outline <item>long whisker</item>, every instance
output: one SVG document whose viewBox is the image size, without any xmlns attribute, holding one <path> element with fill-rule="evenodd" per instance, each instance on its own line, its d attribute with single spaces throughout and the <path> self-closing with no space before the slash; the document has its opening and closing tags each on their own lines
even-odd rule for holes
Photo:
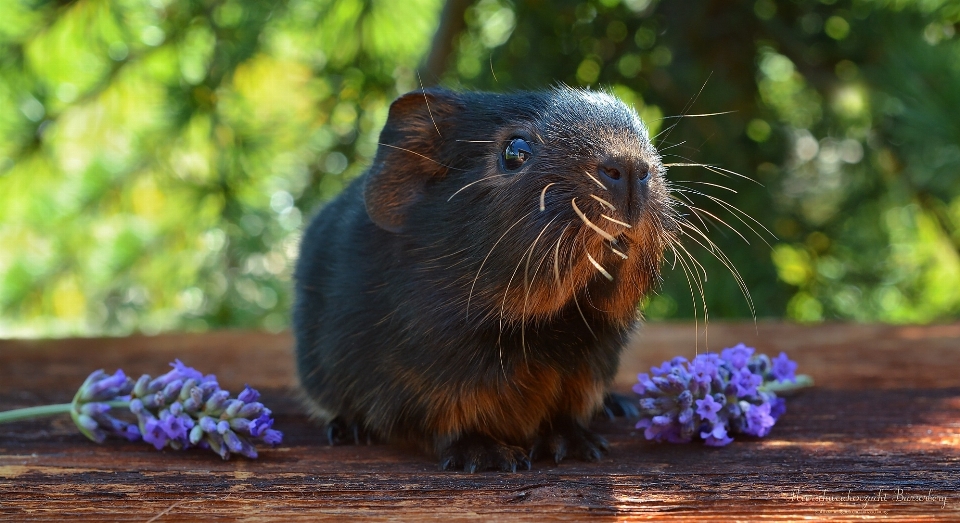
<svg viewBox="0 0 960 523">
<path fill-rule="evenodd" d="M 721 185 L 713 183 L 700 181 L 686 180 L 671 180 L 671 184 L 683 184 L 687 183 L 698 184 L 706 185 L 719 188 L 733 193 L 738 194 L 738 191 L 728 187 Z"/>
<path fill-rule="evenodd" d="M 510 231 L 523 220 L 529 217 L 532 213 L 532 210 L 512 224 L 494 244 L 483 260 L 473 281 L 468 295 L 468 299 L 466 305 L 466 320 L 469 321 L 469 308 L 474 288 L 485 264 L 497 246 Z"/>
<path fill-rule="evenodd" d="M 466 171 L 467 169 L 458 168 L 444 164 L 426 156 L 415 151 L 394 145 L 381 142 L 378 142 L 378 145 L 410 153 L 425 159 L 442 167 L 454 170 L 461 171 Z"/>
<path fill-rule="evenodd" d="M 706 269 L 689 251 L 682 243 L 678 242 L 677 245 L 680 249 L 687 257 L 689 259 L 691 271 L 697 275 L 697 279 L 701 284 L 701 293 L 704 289 L 703 284 L 707 282 L 708 278 Z M 698 269 L 697 271 L 693 271 L 694 268 Z"/>
<path fill-rule="evenodd" d="M 473 185 L 489 179 L 498 177 L 502 177 L 507 176 L 502 174 L 496 174 L 494 175 L 487 176 L 469 183 L 459 189 L 450 196 L 447 201 L 451 201 L 455 196 L 464 190 Z"/>
<path fill-rule="evenodd" d="M 705 117 L 722 115 L 731 114 L 739 112 L 735 110 L 719 112 L 712 113 L 694 114 L 686 114 L 669 116 L 665 116 L 661 118 L 663 120 L 679 118 L 690 118 Z"/>
<path fill-rule="evenodd" d="M 665 151 L 672 148 L 681 146 L 687 142 L 685 141 L 681 141 L 681 142 L 674 144 L 670 144 L 672 145 L 658 147 L 658 151 L 662 154 L 664 150 Z"/>
<path fill-rule="evenodd" d="M 428 99 L 422 80 L 419 70 L 417 70 L 417 74 L 424 100 L 430 117 L 439 136 L 443 138 L 440 132 L 431 110 Z"/>
<path fill-rule="evenodd" d="M 594 266 L 604 277 L 610 281 L 614 280 L 613 276 L 604 268 L 588 253 L 585 254 L 589 260 Z"/>
<path fill-rule="evenodd" d="M 687 111 L 694 105 L 703 91 L 713 73 L 711 72 L 696 95 L 690 100 L 681 112 L 681 116 L 685 116 Z M 667 133 L 661 141 L 666 140 L 669 136 L 674 128 L 678 125 L 682 118 L 678 118 L 676 123 L 670 126 L 653 137 L 652 141 L 665 132 Z"/>
<path fill-rule="evenodd" d="M 561 287 L 562 285 L 560 278 L 559 263 L 559 250 L 562 239 L 564 234 L 571 224 L 568 223 L 561 232 L 556 243 L 554 250 L 554 274 L 558 287 Z"/>
<path fill-rule="evenodd" d="M 709 227 L 696 208 L 692 208 L 694 202 L 682 192 L 675 191 L 670 197 L 691 211 L 691 212 L 706 229 L 709 230 Z M 683 200 L 679 199 L 683 197 Z"/>
<path fill-rule="evenodd" d="M 744 280 L 735 267 L 732 262 L 720 248 L 701 231 L 688 223 L 680 222 L 680 226 L 690 231 L 693 231 L 706 242 L 706 245 L 690 234 L 684 234 L 693 241 L 709 252 L 728 269 L 735 279 L 748 304 L 755 322 L 756 322 L 756 315 L 753 301 L 748 288 Z"/>
<path fill-rule="evenodd" d="M 673 251 L 674 257 L 673 265 L 675 266 L 679 263 L 684 274 L 686 282 L 687 282 L 694 314 L 695 326 L 695 354 L 699 354 L 699 322 L 698 307 L 696 301 L 696 296 L 694 292 L 689 269 L 681 258 L 677 250 L 674 247 Z"/>
<path fill-rule="evenodd" d="M 668 156 L 676 156 L 681 159 L 688 160 L 688 162 L 668 163 L 662 164 L 666 167 L 701 167 L 722 176 L 731 175 L 753 182 L 762 187 L 763 184 L 754 179 L 731 170 L 714 165 L 693 162 L 688 158 L 678 155 L 672 154 Z"/>
<path fill-rule="evenodd" d="M 543 189 L 540 196 L 540 204 L 539 209 L 541 212 L 545 211 L 545 197 L 547 189 L 551 186 L 556 184 L 556 182 L 552 182 L 552 183 L 547 184 Z"/>
<path fill-rule="evenodd" d="M 740 232 L 730 225 L 712 213 L 699 207 L 687 204 L 685 205 L 692 210 L 703 213 L 724 225 L 732 231 L 738 236 L 746 243 L 749 245 L 750 243 Z"/>
<path fill-rule="evenodd" d="M 772 247 L 767 240 L 754 229 L 750 224 L 743 220 L 737 213 L 741 214 L 755 223 L 774 238 L 777 237 L 772 232 L 748 214 L 735 207 L 727 202 L 708 194 L 691 189 L 673 189 L 679 192 L 686 192 L 703 196 L 719 204 L 732 215 L 751 230 L 763 242 L 772 249 Z M 714 216 L 714 218 L 733 230 L 729 225 Z M 696 208 L 702 212 L 709 214 L 706 210 Z M 738 232 L 737 234 L 744 238 Z"/>
<path fill-rule="evenodd" d="M 525 268 L 524 273 L 524 282 L 525 292 L 523 308 L 523 317 L 526 318 L 526 312 L 529 299 L 530 288 L 532 283 L 532 278 L 528 280 L 530 260 L 534 250 L 539 240 L 547 230 L 559 216 L 554 216 L 544 227 L 532 243 L 530 247 L 527 251 Z M 525 321 L 521 321 L 521 346 L 524 357 L 526 359 L 525 342 Z M 501 307 L 502 312 L 505 306 L 508 291 L 511 283 L 509 281 L 504 294 L 504 299 Z M 503 314 L 501 311 L 501 321 L 502 321 Z M 510 279 L 512 283 L 513 275 Z"/>
<path fill-rule="evenodd" d="M 617 240 L 611 235 L 596 225 L 586 217 L 584 213 L 580 210 L 576 204 L 576 197 L 574 197 L 571 202 L 572 208 L 585 224 L 596 232 L 602 237 L 612 243 L 617 244 Z"/>
<path fill-rule="evenodd" d="M 602 214 L 601 217 L 615 224 L 623 226 L 627 228 L 632 228 L 632 226 L 631 225 L 621 221 Z"/>
<path fill-rule="evenodd" d="M 695 326 L 695 353 L 699 352 L 699 331 L 696 299 L 692 282 L 696 282 L 696 286 L 700 295 L 703 306 L 704 313 L 705 333 L 705 342 L 707 334 L 709 314 L 704 292 L 703 283 L 697 274 L 694 278 L 695 273 L 679 253 L 674 249 L 674 254 L 683 269 L 688 285 L 694 310 Z M 685 248 L 684 251 L 691 262 L 696 261 Z"/>
<path fill-rule="evenodd" d="M 588 172 L 584 170 L 584 174 L 597 184 L 600 188 L 604 190 L 608 190 L 606 186 L 605 186 L 595 177 Z"/>
<path fill-rule="evenodd" d="M 577 310 L 583 321 L 588 330 L 595 339 L 599 339 L 595 332 L 594 332 L 585 316 L 581 307 L 578 300 L 577 295 L 576 288 L 572 295 Z M 576 241 L 570 250 L 570 254 L 568 257 L 568 265 L 572 265 L 571 261 L 573 254 L 576 249 Z"/>
<path fill-rule="evenodd" d="M 766 243 L 766 241 L 761 235 L 742 219 L 738 215 L 738 213 L 748 219 L 761 228 L 772 237 L 775 239 L 778 237 L 761 223 L 747 213 L 741 210 L 732 204 L 709 194 L 694 190 L 686 187 L 683 191 L 704 196 L 719 204 L 725 208 L 730 212 L 749 228 L 762 240 Z"/>
<path fill-rule="evenodd" d="M 593 194 L 590 194 L 591 197 L 603 205 L 609 208 L 611 211 L 616 212 L 617 209 L 610 203 L 603 199 Z"/>
</svg>

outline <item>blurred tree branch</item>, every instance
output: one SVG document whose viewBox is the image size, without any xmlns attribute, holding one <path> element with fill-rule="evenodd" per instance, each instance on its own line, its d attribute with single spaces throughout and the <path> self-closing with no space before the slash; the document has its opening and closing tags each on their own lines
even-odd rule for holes
<svg viewBox="0 0 960 523">
<path fill-rule="evenodd" d="M 468 7 L 472 4 L 472 0 L 447 0 L 442 11 L 439 24 L 434 36 L 429 54 L 422 65 L 424 72 L 422 79 L 424 87 L 437 84 L 445 71 L 456 48 L 456 41 L 463 31 L 466 25 L 464 16 Z"/>
</svg>

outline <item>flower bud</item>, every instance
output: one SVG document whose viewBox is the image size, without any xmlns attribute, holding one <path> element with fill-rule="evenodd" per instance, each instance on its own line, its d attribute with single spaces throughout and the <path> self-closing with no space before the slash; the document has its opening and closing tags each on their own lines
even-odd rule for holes
<svg viewBox="0 0 960 523">
<path fill-rule="evenodd" d="M 244 403 L 238 400 L 229 400 L 223 415 L 229 418 L 236 417 L 240 410 L 244 405 Z"/>
<path fill-rule="evenodd" d="M 251 423 L 250 420 L 240 417 L 229 420 L 229 425 L 232 430 L 240 432 L 249 432 L 249 428 Z"/>
<path fill-rule="evenodd" d="M 204 432 L 209 433 L 217 433 L 217 422 L 212 418 L 208 416 L 204 416 L 198 421 L 198 426 L 201 427 Z"/>
<path fill-rule="evenodd" d="M 167 384 L 164 388 L 162 394 L 157 394 L 163 398 L 164 404 L 168 404 L 174 401 L 178 397 L 183 384 L 182 380 L 177 379 Z"/>
<path fill-rule="evenodd" d="M 190 443 L 195 445 L 199 443 L 203 437 L 204 431 L 201 426 L 202 425 L 196 424 L 190 431 L 189 435 L 189 439 Z"/>
<path fill-rule="evenodd" d="M 149 393 L 148 389 L 150 382 L 150 375 L 143 374 L 136 382 L 132 391 L 132 395 L 135 397 L 140 397 L 144 396 Z"/>
<path fill-rule="evenodd" d="M 229 398 L 229 392 L 220 390 L 211 395 L 211 397 L 206 401 L 205 410 L 212 415 L 218 415 L 223 408 Z"/>
<path fill-rule="evenodd" d="M 194 379 L 189 379 L 184 382 L 180 391 L 179 398 L 181 400 L 185 400 L 191 397 L 191 390 L 197 385 L 197 381 Z"/>
<path fill-rule="evenodd" d="M 262 404 L 258 402 L 245 404 L 238 412 L 237 416 L 241 418 L 254 418 L 260 415 L 260 413 L 264 410 Z"/>
<path fill-rule="evenodd" d="M 260 396 L 259 392 L 255 389 L 251 388 L 249 385 L 245 385 L 244 390 L 238 395 L 237 399 L 243 402 L 247 403 L 254 402 L 258 400 Z"/>
</svg>

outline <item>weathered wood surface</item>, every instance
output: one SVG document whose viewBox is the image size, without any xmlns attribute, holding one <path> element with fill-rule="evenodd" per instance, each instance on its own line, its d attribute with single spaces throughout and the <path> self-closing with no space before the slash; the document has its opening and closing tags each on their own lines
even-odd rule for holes
<svg viewBox="0 0 960 523">
<path fill-rule="evenodd" d="M 258 460 L 233 459 L 224 463 L 210 452 L 157 452 L 142 443 L 114 442 L 99 446 L 80 437 L 67 417 L 0 425 L 0 520 L 193 521 L 282 521 L 360 518 L 371 520 L 617 520 L 664 519 L 699 521 L 831 519 L 836 520 L 887 519 L 919 521 L 960 521 L 960 324 L 920 327 L 833 325 L 806 327 L 781 324 L 710 324 L 711 350 L 743 341 L 773 356 L 783 349 L 817 380 L 816 387 L 788 400 L 788 411 L 766 439 L 737 441 L 719 450 L 696 445 L 657 445 L 644 442 L 625 420 L 598 421 L 594 427 L 612 441 L 611 454 L 598 464 L 536 462 L 533 470 L 514 474 L 438 472 L 432 459 L 412 450 L 381 445 L 328 447 L 294 400 L 290 337 L 237 331 L 195 335 L 44 341 L 0 341 L 0 406 L 2 410 L 69 400 L 86 375 L 97 368 L 158 375 L 174 357 L 219 376 L 222 387 L 238 392 L 246 381 L 261 390 L 286 437 L 282 447 L 264 450 Z M 618 388 L 627 391 L 638 373 L 673 356 L 694 354 L 694 326 L 687 324 L 649 325 L 624 357 Z"/>
</svg>

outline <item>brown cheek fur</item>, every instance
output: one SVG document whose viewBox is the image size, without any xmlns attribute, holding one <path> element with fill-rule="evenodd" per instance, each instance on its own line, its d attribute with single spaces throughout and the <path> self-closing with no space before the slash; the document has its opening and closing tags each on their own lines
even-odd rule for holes
<svg viewBox="0 0 960 523">
<path fill-rule="evenodd" d="M 508 288 L 489 293 L 490 297 L 500 300 L 494 310 L 498 314 L 503 313 L 506 323 L 517 324 L 547 319 L 564 307 L 579 293 L 580 307 L 591 306 L 604 313 L 607 319 L 626 327 L 636 319 L 638 302 L 657 282 L 663 252 L 671 240 L 660 220 L 652 224 L 648 219 L 635 226 L 627 238 L 626 261 L 610 251 L 607 242 L 586 227 L 579 227 L 579 231 L 565 234 L 559 250 L 553 248 L 557 237 L 544 241 L 544 251 L 530 257 L 529 266 L 522 263 L 515 278 Z M 662 211 L 664 195 L 648 203 L 650 219 L 659 220 L 668 213 Z M 613 281 L 608 280 L 585 258 L 588 251 L 614 277 Z M 559 253 L 560 278 L 558 282 L 553 270 L 554 258 Z M 528 275 L 526 280 L 522 277 L 525 270 Z"/>
</svg>

